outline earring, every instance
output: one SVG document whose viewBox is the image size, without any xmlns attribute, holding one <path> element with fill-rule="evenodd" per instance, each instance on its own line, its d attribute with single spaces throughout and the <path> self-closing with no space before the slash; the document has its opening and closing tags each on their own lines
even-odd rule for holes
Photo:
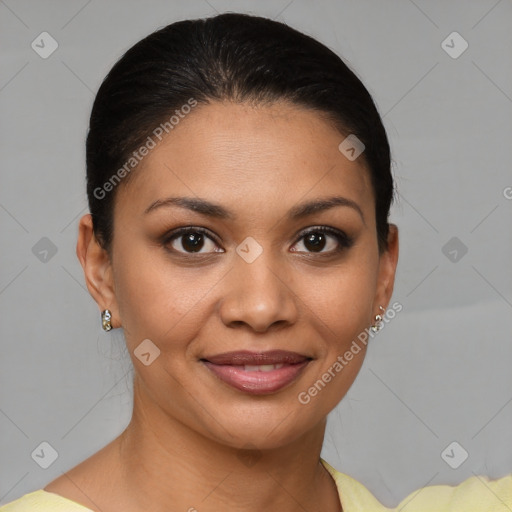
<svg viewBox="0 0 512 512">
<path fill-rule="evenodd" d="M 383 326 L 383 321 L 382 323 L 383 318 L 381 314 L 377 314 L 375 317 L 375 321 L 376 323 L 369 328 L 371 328 L 373 332 L 378 332 Z M 380 309 L 384 314 L 385 310 L 382 306 L 379 306 Z"/>
<path fill-rule="evenodd" d="M 105 310 L 101 312 L 102 327 L 104 331 L 109 331 L 113 328 L 112 327 L 111 321 L 112 317 L 111 311 L 109 309 L 105 309 Z"/>
</svg>

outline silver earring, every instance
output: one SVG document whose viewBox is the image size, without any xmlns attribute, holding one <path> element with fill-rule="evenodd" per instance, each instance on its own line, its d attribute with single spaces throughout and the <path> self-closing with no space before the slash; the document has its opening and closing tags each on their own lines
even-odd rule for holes
<svg viewBox="0 0 512 512">
<path fill-rule="evenodd" d="M 101 312 L 102 327 L 104 331 L 109 331 L 113 328 L 112 327 L 111 321 L 112 317 L 111 311 L 109 309 L 105 309 L 105 310 Z"/>
<path fill-rule="evenodd" d="M 375 324 L 370 327 L 371 328 L 373 332 L 378 332 L 383 326 L 383 321 L 382 323 L 383 318 L 381 314 L 377 314 L 375 317 Z M 380 310 L 384 313 L 385 309 L 381 306 L 379 306 Z"/>
</svg>

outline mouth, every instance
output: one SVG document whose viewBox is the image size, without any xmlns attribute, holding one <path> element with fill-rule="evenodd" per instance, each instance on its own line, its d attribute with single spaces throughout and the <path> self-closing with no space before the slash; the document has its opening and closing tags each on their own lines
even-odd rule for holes
<svg viewBox="0 0 512 512">
<path fill-rule="evenodd" d="M 312 360 L 312 358 L 298 353 L 278 350 L 260 353 L 245 351 L 230 352 L 207 357 L 200 360 L 216 377 L 237 390 L 250 394 L 259 395 L 273 393 L 282 389 L 295 381 L 305 368 Z"/>
</svg>

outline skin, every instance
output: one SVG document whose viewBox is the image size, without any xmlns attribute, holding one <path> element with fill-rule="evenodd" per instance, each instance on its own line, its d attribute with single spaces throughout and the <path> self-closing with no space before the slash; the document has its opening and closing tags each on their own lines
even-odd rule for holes
<svg viewBox="0 0 512 512">
<path fill-rule="evenodd" d="M 94 235 L 89 213 L 80 219 L 77 252 L 89 291 L 101 310 L 111 309 L 113 328 L 122 326 L 134 368 L 134 404 L 132 420 L 122 434 L 100 451 L 46 486 L 45 490 L 57 493 L 97 511 L 200 511 L 342 511 L 334 481 L 319 461 L 327 416 L 347 392 L 357 375 L 365 356 L 366 346 L 307 405 L 299 402 L 297 394 L 310 388 L 362 332 L 372 324 L 381 304 L 386 309 L 392 294 L 398 255 L 398 228 L 391 224 L 388 251 L 378 254 L 373 191 L 363 157 L 350 162 L 338 149 L 343 136 L 317 112 L 282 102 L 268 106 L 222 103 L 198 106 L 143 160 L 128 183 L 120 185 L 116 195 L 112 254 L 103 250 Z M 242 349 L 257 351 L 280 349 L 298 352 L 314 358 L 295 382 L 276 392 L 258 397 L 236 390 L 218 379 L 198 360 L 215 354 Z M 171 196 L 199 197 L 222 205 L 236 216 L 235 220 L 212 218 L 177 206 L 156 208 L 150 214 L 143 213 L 154 201 Z M 290 222 L 286 213 L 301 202 L 340 195 L 357 203 L 363 216 L 349 206 L 339 206 Z M 162 237 L 181 226 L 203 227 L 213 234 L 212 240 L 205 236 L 201 254 L 189 252 L 179 236 L 165 246 Z M 353 237 L 353 245 L 336 253 L 339 242 L 329 233 L 317 253 L 300 232 L 316 226 L 331 226 Z M 161 354 L 147 367 L 133 353 L 144 339 L 151 339 Z M 235 251 L 248 236 L 254 238 L 264 251 L 250 264 Z"/>
</svg>

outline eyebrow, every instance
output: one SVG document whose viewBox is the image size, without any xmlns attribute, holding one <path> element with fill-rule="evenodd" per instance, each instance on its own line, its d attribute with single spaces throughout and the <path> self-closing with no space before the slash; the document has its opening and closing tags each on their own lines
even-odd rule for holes
<svg viewBox="0 0 512 512">
<path fill-rule="evenodd" d="M 178 207 L 190 210 L 206 216 L 221 219 L 236 220 L 237 216 L 219 204 L 213 203 L 204 199 L 188 197 L 170 197 L 154 201 L 144 212 L 144 215 L 163 207 Z M 365 221 L 363 213 L 359 205 L 353 200 L 340 196 L 336 196 L 326 198 L 318 199 L 297 205 L 289 211 L 287 216 L 289 220 L 297 220 L 312 214 L 328 210 L 340 206 L 349 207 L 358 212 L 364 223 Z"/>
</svg>

